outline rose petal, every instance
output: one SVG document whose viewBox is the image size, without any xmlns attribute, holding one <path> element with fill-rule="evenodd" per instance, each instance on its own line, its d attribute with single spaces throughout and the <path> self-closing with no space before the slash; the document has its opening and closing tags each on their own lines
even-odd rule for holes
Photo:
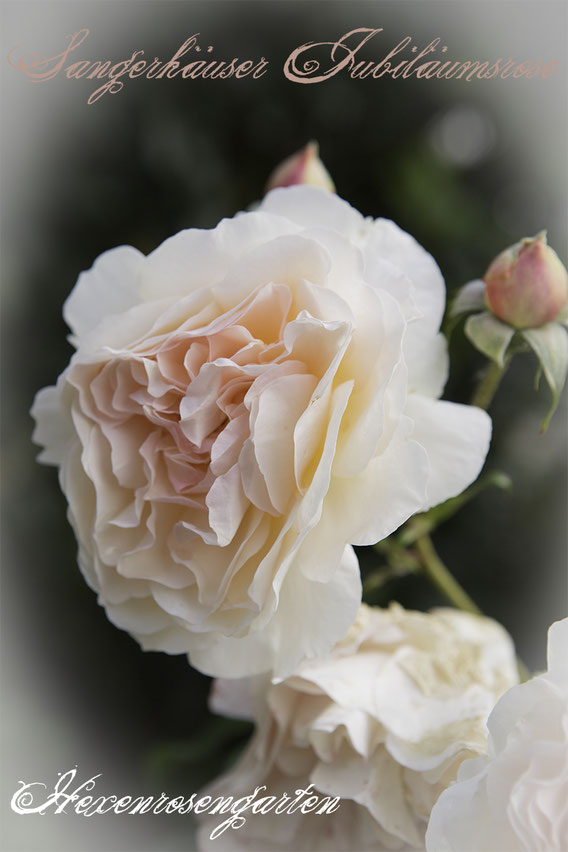
<svg viewBox="0 0 568 852">
<path fill-rule="evenodd" d="M 81 273 L 72 292 L 64 304 L 63 311 L 65 320 L 77 339 L 92 330 L 100 321 L 108 316 L 119 314 L 141 302 L 139 283 L 140 272 L 146 260 L 142 253 L 129 246 L 122 246 L 103 253 L 96 260 L 90 270 Z"/>
<path fill-rule="evenodd" d="M 436 400 L 414 394 L 409 396 L 405 411 L 414 422 L 412 437 L 427 451 L 430 467 L 427 488 L 427 497 L 424 510 L 460 493 L 477 478 L 487 456 L 491 435 L 491 420 L 485 412 L 476 407 Z"/>
</svg>

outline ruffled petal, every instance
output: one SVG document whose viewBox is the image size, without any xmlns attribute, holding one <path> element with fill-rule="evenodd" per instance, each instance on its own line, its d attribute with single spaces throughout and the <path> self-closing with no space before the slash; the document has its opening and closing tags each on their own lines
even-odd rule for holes
<svg viewBox="0 0 568 852">
<path fill-rule="evenodd" d="M 305 656 L 314 657 L 325 653 L 344 635 L 355 618 L 361 597 L 361 583 L 357 559 L 351 547 L 346 547 L 333 574 L 333 582 L 306 582 L 301 575 L 301 563 L 288 573 L 281 589 L 278 608 L 267 626 L 258 631 L 252 631 L 241 638 L 226 637 L 217 635 L 212 642 L 211 637 L 190 652 L 190 662 L 198 669 L 218 677 L 234 677 L 236 671 L 245 676 L 268 670 L 272 666 L 273 678 L 277 680 L 288 676 Z"/>
</svg>

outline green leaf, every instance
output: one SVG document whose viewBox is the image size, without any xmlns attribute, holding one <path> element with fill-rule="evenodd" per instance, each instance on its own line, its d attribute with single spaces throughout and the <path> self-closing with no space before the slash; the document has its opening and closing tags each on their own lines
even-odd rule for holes
<svg viewBox="0 0 568 852">
<path fill-rule="evenodd" d="M 568 335 L 565 329 L 558 323 L 554 321 L 538 328 L 526 329 L 521 332 L 523 337 L 532 349 L 539 360 L 539 371 L 542 370 L 552 393 L 552 400 L 551 405 L 541 427 L 542 432 L 546 431 L 558 404 L 565 381 L 568 368 Z"/>
<path fill-rule="evenodd" d="M 496 362 L 499 366 L 503 367 L 506 352 L 515 333 L 515 329 L 499 320 L 488 312 L 469 316 L 465 326 L 466 335 L 475 347 L 490 359 Z"/>
</svg>

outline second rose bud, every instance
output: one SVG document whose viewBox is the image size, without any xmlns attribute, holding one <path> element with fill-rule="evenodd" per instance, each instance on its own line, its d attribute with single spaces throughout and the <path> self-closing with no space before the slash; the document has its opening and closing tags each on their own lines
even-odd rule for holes
<svg viewBox="0 0 568 852">
<path fill-rule="evenodd" d="M 536 237 L 523 239 L 501 253 L 493 260 L 484 276 L 486 301 L 494 315 L 518 329 L 538 327 L 555 319 L 568 300 L 568 275 L 556 252 L 547 245 L 546 232 L 542 231 Z"/>
</svg>

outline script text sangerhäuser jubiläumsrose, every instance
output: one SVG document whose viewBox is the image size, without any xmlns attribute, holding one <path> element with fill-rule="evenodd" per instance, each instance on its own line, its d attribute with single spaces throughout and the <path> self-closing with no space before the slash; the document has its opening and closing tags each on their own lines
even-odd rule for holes
<svg viewBox="0 0 568 852">
<path fill-rule="evenodd" d="M 558 71 L 559 59 L 546 60 L 541 57 L 524 60 L 505 55 L 490 59 L 451 59 L 446 56 L 448 49 L 441 37 L 434 38 L 426 45 L 421 45 L 408 35 L 389 48 L 382 48 L 380 58 L 366 56 L 371 40 L 373 49 L 379 42 L 384 29 L 362 27 L 350 31 L 335 41 L 309 42 L 294 49 L 284 62 L 283 73 L 289 81 L 302 84 L 321 83 L 341 73 L 355 79 L 379 79 L 386 76 L 395 79 L 479 80 L 517 78 L 546 79 Z M 143 58 L 146 51 L 137 49 L 125 60 L 94 60 L 80 57 L 90 30 L 84 28 L 69 36 L 67 46 L 49 57 L 35 54 L 15 57 L 20 48 L 14 48 L 7 57 L 10 64 L 34 82 L 45 82 L 59 75 L 71 79 L 104 81 L 87 99 L 91 105 L 107 93 L 114 94 L 122 90 L 126 78 L 167 79 L 175 78 L 219 80 L 249 78 L 260 79 L 267 71 L 270 63 L 264 56 L 253 59 L 220 59 L 215 56 L 214 46 L 207 43 L 200 33 L 190 34 L 169 60 Z"/>
</svg>

